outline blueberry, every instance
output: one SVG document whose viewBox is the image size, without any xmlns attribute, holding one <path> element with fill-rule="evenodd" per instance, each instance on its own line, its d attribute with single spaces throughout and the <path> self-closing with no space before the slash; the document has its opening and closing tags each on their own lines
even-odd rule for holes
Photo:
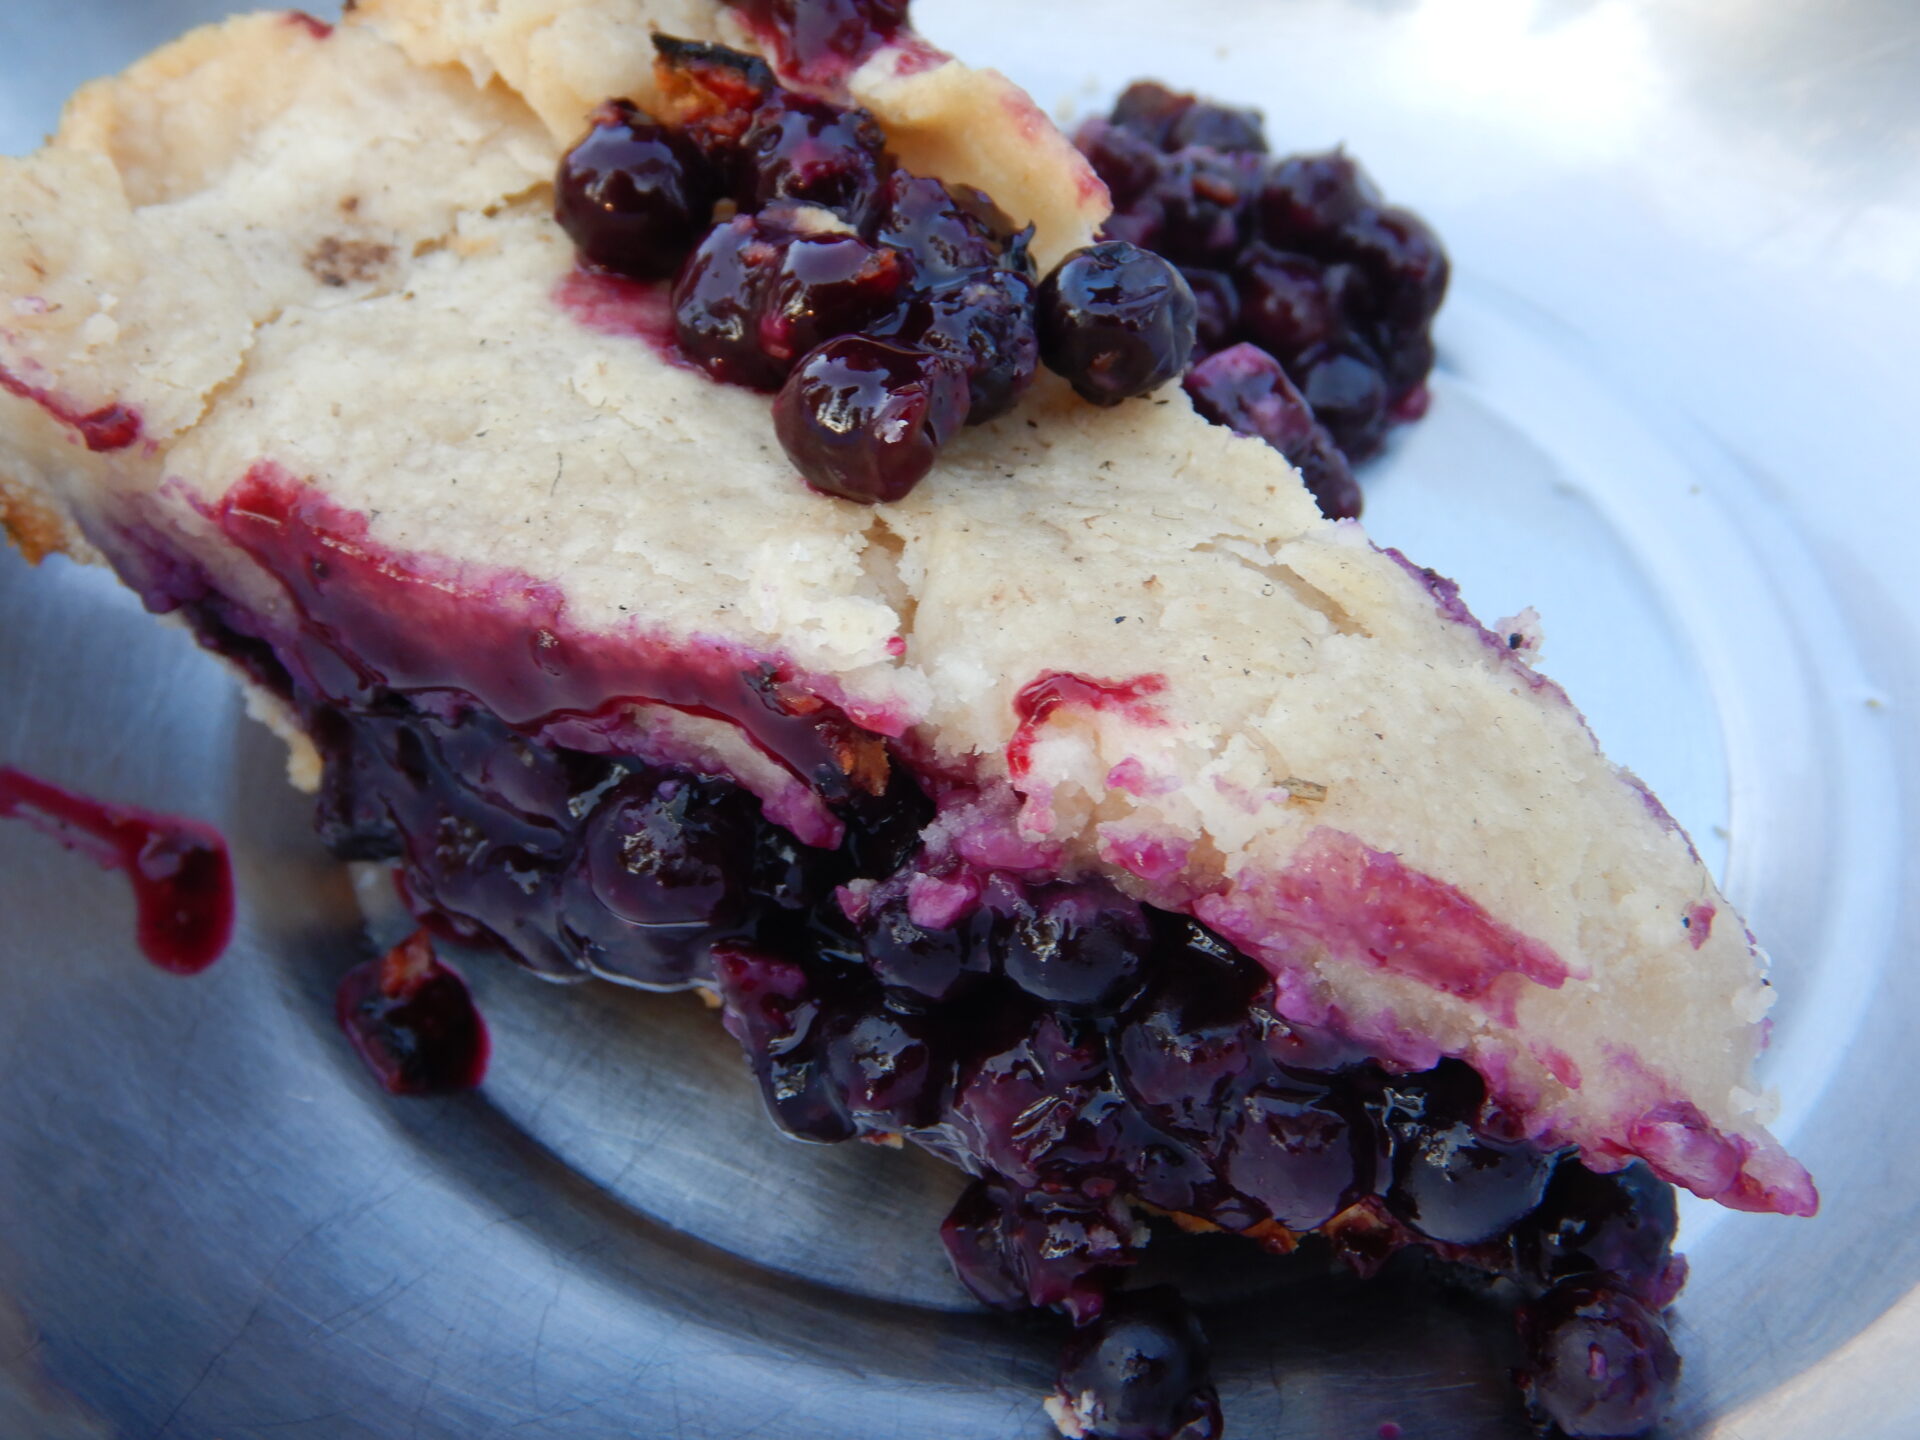
<svg viewBox="0 0 1920 1440">
<path fill-rule="evenodd" d="M 881 1007 L 860 1015 L 839 1029 L 827 1040 L 825 1051 L 828 1072 L 850 1111 L 858 1115 L 877 1117 L 891 1125 L 909 1129 L 935 1121 L 944 1076 L 928 1034 L 928 1021 Z"/>
<path fill-rule="evenodd" d="M 1126 1015 L 1115 1039 L 1116 1067 L 1124 1087 L 1157 1123 L 1189 1137 L 1208 1137 L 1216 1127 L 1227 1088 L 1251 1066 L 1256 1041 L 1249 1027 L 1249 1004 L 1259 984 L 1250 965 L 1225 963 L 1191 948 L 1162 946 L 1152 958 L 1159 981 Z"/>
<path fill-rule="evenodd" d="M 1098 1319 L 1069 1339 L 1063 1352 L 1053 1404 L 1079 1423 L 1071 1432 L 1098 1440 L 1212 1440 L 1222 1431 L 1218 1398 L 1209 1376 L 1210 1349 L 1196 1318 L 1169 1286 L 1112 1294 Z"/>
<path fill-rule="evenodd" d="M 1004 250 L 1003 238 L 978 214 L 961 204 L 941 181 L 896 170 L 885 182 L 875 210 L 870 237 L 877 243 L 893 246 L 911 254 L 920 274 L 930 281 L 947 280 L 996 263 Z"/>
<path fill-rule="evenodd" d="M 652 123 L 626 101 L 611 101 L 601 107 L 588 134 L 561 158 L 556 179 L 555 217 L 587 263 L 640 279 L 671 276 L 708 226 L 716 194 L 702 157 L 684 137 L 672 129 Z"/>
<path fill-rule="evenodd" d="M 868 504 L 903 499 L 931 469 L 940 449 L 965 420 L 970 402 L 966 371 L 952 357 L 855 334 L 830 341 L 808 354 L 791 374 L 774 403 L 774 429 L 789 458 L 810 485 L 828 494 Z"/>
<path fill-rule="evenodd" d="M 1377 358 L 1370 349 L 1354 339 L 1341 339 L 1310 349 L 1293 360 L 1291 372 L 1316 419 L 1325 427 L 1351 463 L 1372 456 L 1383 443 L 1388 425 L 1387 384 Z"/>
<path fill-rule="evenodd" d="M 1378 318 L 1395 334 L 1415 331 L 1431 320 L 1443 301 L 1450 276 L 1450 263 L 1432 230 L 1416 214 L 1395 207 L 1366 208 L 1345 221 L 1335 243 L 1341 257 L 1352 262 L 1366 274 L 1377 297 Z"/>
<path fill-rule="evenodd" d="M 686 261 L 676 279 L 672 295 L 676 339 L 683 353 L 717 380 L 765 391 L 777 390 L 792 364 L 772 357 L 762 348 L 760 322 L 769 290 L 792 235 L 784 229 L 750 215 L 740 215 L 713 229 Z"/>
<path fill-rule="evenodd" d="M 1034 311 L 1034 284 L 1024 273 L 1000 268 L 985 268 L 926 290 L 910 303 L 888 334 L 900 342 L 953 358 L 965 368 L 969 394 L 968 424 L 982 424 L 1010 410 L 1032 381 L 1038 365 L 1039 350 Z"/>
<path fill-rule="evenodd" d="M 1323 154 L 1291 156 L 1276 162 L 1268 171 L 1257 200 L 1260 232 L 1265 240 L 1278 247 L 1322 254 L 1345 224 L 1378 202 L 1378 192 L 1360 169 L 1342 150 Z"/>
<path fill-rule="evenodd" d="M 1228 268 L 1247 241 L 1250 209 L 1262 179 L 1257 155 L 1228 154 L 1202 147 L 1190 147 L 1163 158 L 1158 178 L 1145 199 L 1158 204 L 1159 226 L 1155 248 L 1179 264 Z"/>
<path fill-rule="evenodd" d="M 1140 81 L 1132 84 L 1118 97 L 1110 115 L 1111 124 L 1141 136 L 1156 147 L 1163 148 L 1167 145 L 1172 125 L 1197 102 L 1193 95 L 1173 91 L 1153 81 Z"/>
<path fill-rule="evenodd" d="M 1060 886 L 1039 896 L 1011 919 L 1003 944 L 1001 963 L 1004 974 L 1030 996 L 1045 1002 L 1090 1011 L 1109 1011 L 1129 998 L 1138 986 L 1150 941 L 1141 907 L 1119 895 L 1101 893 L 1090 887 Z"/>
<path fill-rule="evenodd" d="M 1621 1437 L 1641 1434 L 1659 1422 L 1668 1407 L 1680 1368 L 1679 1358 L 1660 1316 L 1629 1294 L 1600 1283 L 1578 1280 L 1563 1283 L 1520 1312 L 1520 1330 L 1527 1361 L 1521 1382 L 1533 1411 L 1571 1437 Z"/>
<path fill-rule="evenodd" d="M 829 1144 L 850 1138 L 857 1129 L 819 1056 L 823 1035 L 831 1026 L 830 1001 L 815 973 L 799 961 L 753 947 L 728 942 L 714 948 L 713 979 L 722 999 L 724 1024 L 740 1043 L 753 1067 L 769 1111 L 782 1129 L 797 1137 Z"/>
<path fill-rule="evenodd" d="M 1256 346 L 1243 343 L 1206 358 L 1186 376 L 1185 387 L 1199 413 L 1214 422 L 1266 441 L 1296 466 L 1323 514 L 1331 519 L 1354 518 L 1361 512 L 1361 493 L 1343 454 L 1277 360 Z"/>
<path fill-rule="evenodd" d="M 742 142 L 745 173 L 741 204 L 755 210 L 781 198 L 820 205 L 856 223 L 864 218 L 881 189 L 885 138 L 871 115 L 862 110 L 849 110 L 788 92 L 780 92 L 760 108 Z"/>
<path fill-rule="evenodd" d="M 889 313 L 908 292 L 914 266 L 902 251 L 883 245 L 872 245 L 852 235 L 826 234 L 793 237 L 783 248 L 768 280 L 758 320 L 758 347 L 771 360 L 786 367 L 830 339 L 862 330 Z"/>
<path fill-rule="evenodd" d="M 873 975 L 883 985 L 923 1001 L 942 1001 L 956 994 L 985 968 L 974 954 L 975 948 L 969 927 L 935 930 L 918 925 L 911 917 L 906 896 L 902 893 L 873 904 L 859 927 L 863 950 Z"/>
<path fill-rule="evenodd" d="M 1231 1185 L 1282 1224 L 1296 1230 L 1314 1229 L 1349 1204 L 1372 1180 L 1362 1166 L 1363 1157 L 1370 1161 L 1373 1137 L 1362 1129 L 1363 1118 L 1345 1114 L 1325 1087 L 1276 1079 L 1262 1084 L 1243 1097 L 1228 1120 L 1224 1175 Z"/>
<path fill-rule="evenodd" d="M 1233 344 L 1241 323 L 1241 293 L 1233 277 L 1227 272 L 1196 267 L 1182 267 L 1182 273 L 1194 295 L 1196 304 L 1196 347 L 1193 353 L 1195 360 Z"/>
<path fill-rule="evenodd" d="M 1097 118 L 1083 123 L 1075 137 L 1075 143 L 1108 190 L 1111 201 L 1116 208 L 1125 208 L 1144 195 L 1159 177 L 1161 152 L 1156 144 L 1144 138 L 1134 130 Z"/>
<path fill-rule="evenodd" d="M 1106 407 L 1154 391 L 1183 372 L 1194 344 L 1196 315 L 1194 296 L 1177 269 L 1159 256 L 1124 242 L 1108 241 L 1078 250 L 1066 257 L 1042 283 L 1037 306 L 1041 358 L 1068 380 L 1079 395 Z"/>
<path fill-rule="evenodd" d="M 1558 1164 L 1536 1211 L 1515 1232 L 1515 1252 L 1523 1276 L 1541 1286 L 1572 1277 L 1601 1276 L 1658 1307 L 1670 1303 L 1684 1273 L 1684 1264 L 1670 1253 L 1677 1226 L 1677 1207 L 1673 1189 L 1639 1161 L 1614 1174 L 1598 1175 L 1569 1157 Z"/>
<path fill-rule="evenodd" d="M 1167 132 L 1167 147 L 1174 150 L 1191 146 L 1202 146 L 1223 152 L 1266 153 L 1267 147 L 1262 114 L 1257 110 L 1236 108 L 1200 101 L 1189 106 L 1174 119 Z"/>
<path fill-rule="evenodd" d="M 1072 1191 L 1023 1190 L 995 1177 L 977 1179 L 965 1190 L 942 1225 L 941 1235 L 957 1277 L 979 1301 L 996 1309 L 1059 1308 L 1081 1324 L 1098 1316 L 1116 1272 L 1137 1259 L 1136 1222 L 1117 1199 L 1096 1200 Z"/>
<path fill-rule="evenodd" d="M 1248 338 L 1286 364 L 1313 347 L 1327 343 L 1339 334 L 1342 320 L 1325 282 L 1323 267 L 1309 257 L 1277 251 L 1263 245 L 1252 247 L 1240 260 L 1242 322 Z"/>
<path fill-rule="evenodd" d="M 1501 1236 L 1535 1208 L 1545 1187 L 1552 1159 L 1530 1143 L 1504 1141 L 1478 1134 L 1472 1126 L 1458 1121 L 1448 1124 L 1408 1124 L 1393 1139 L 1393 1179 L 1386 1201 L 1394 1214 L 1430 1239 L 1460 1245 L 1478 1244 Z"/>
</svg>

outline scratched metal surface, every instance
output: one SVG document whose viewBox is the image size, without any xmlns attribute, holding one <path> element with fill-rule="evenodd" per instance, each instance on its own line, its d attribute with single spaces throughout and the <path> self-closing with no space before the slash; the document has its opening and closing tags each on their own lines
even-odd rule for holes
<svg viewBox="0 0 1920 1440">
<path fill-rule="evenodd" d="M 1920 590 L 1911 577 L 1920 331 L 1920 15 L 1907 0 L 1341 0 L 1058 3 L 922 0 L 923 28 L 1057 101 L 1085 106 L 1143 69 L 1265 107 L 1280 146 L 1349 142 L 1394 194 L 1431 214 L 1458 258 L 1436 406 L 1370 479 L 1372 531 L 1459 578 L 1482 615 L 1541 609 L 1550 670 L 1584 702 L 1603 741 L 1666 796 L 1776 956 L 1785 998 L 1766 1078 L 1789 1094 L 1781 1129 L 1822 1180 L 1827 1206 L 1812 1223 L 1686 1212 L 1695 1277 L 1679 1309 L 1687 1372 L 1674 1437 L 1908 1439 L 1920 1431 L 1920 1241 L 1912 1224 L 1920 1178 L 1914 892 Z M 331 981 L 352 955 L 359 920 L 346 881 L 312 843 L 275 751 L 214 667 L 100 576 L 56 562 L 36 572 L 0 556 L 0 757 L 93 792 L 206 816 L 227 828 L 240 866 L 243 923 L 228 959 L 193 982 L 152 973 L 132 954 L 128 902 L 114 881 L 12 826 L 0 841 L 0 1437 L 785 1437 L 1040 1437 L 1050 1337 L 975 1313 L 945 1272 L 932 1231 L 957 1184 L 925 1158 L 777 1141 L 725 1040 L 693 1001 L 542 987 L 493 964 L 468 967 L 498 1040 L 485 1091 L 446 1102 L 391 1103 L 365 1083 L 328 1020 Z M 1371 1293 L 1200 1244 L 1173 1259 L 1201 1274 L 1233 1434 L 1365 1438 L 1390 1419 L 1423 1440 L 1518 1437 L 1499 1317 L 1408 1282 Z M 0 10 L 0 153 L 30 148 L 72 85 L 225 8 L 224 0 L 12 0 Z"/>
</svg>

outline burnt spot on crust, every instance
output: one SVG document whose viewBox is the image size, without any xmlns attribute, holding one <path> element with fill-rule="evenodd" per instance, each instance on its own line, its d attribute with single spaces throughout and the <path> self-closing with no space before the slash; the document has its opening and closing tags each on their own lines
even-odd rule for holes
<svg viewBox="0 0 1920 1440">
<path fill-rule="evenodd" d="M 319 241 L 306 255 L 303 266 L 324 285 L 337 287 L 374 281 L 390 261 L 393 253 L 391 245 L 371 241 L 329 236 Z"/>
</svg>

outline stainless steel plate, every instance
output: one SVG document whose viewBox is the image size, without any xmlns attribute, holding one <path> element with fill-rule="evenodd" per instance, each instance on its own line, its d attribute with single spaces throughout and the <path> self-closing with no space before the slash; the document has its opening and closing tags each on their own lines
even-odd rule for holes
<svg viewBox="0 0 1920 1440">
<path fill-rule="evenodd" d="M 1536 605 L 1547 622 L 1546 667 L 1584 703 L 1605 744 L 1667 798 L 1775 955 L 1783 1000 L 1766 1078 L 1788 1097 L 1780 1129 L 1820 1178 L 1827 1205 L 1811 1223 L 1687 1210 L 1683 1240 L 1696 1269 L 1679 1314 L 1688 1370 L 1674 1436 L 1910 1438 L 1919 1431 L 1920 1139 L 1915 831 L 1920 592 L 1911 579 L 1920 333 L 1920 15 L 1907 0 L 1310 0 L 1069 3 L 921 0 L 931 36 L 1083 109 L 1142 71 L 1263 106 L 1280 147 L 1349 143 L 1391 192 L 1433 217 L 1459 262 L 1435 407 L 1369 479 L 1372 532 L 1458 578 L 1485 617 Z M 143 966 L 118 883 L 13 826 L 0 836 L 0 1436 L 278 1437 L 1040 1437 L 1052 1338 L 976 1312 L 946 1273 L 933 1230 L 957 1182 L 924 1157 L 777 1140 L 727 1042 L 693 1000 L 541 986 L 496 964 L 468 967 L 498 1042 L 485 1091 L 452 1101 L 394 1103 L 367 1084 L 330 1022 L 331 983 L 357 945 L 349 885 L 312 842 L 272 743 L 182 633 L 155 625 L 107 577 L 55 562 L 38 572 L 0 556 L 0 757 L 89 791 L 207 817 L 227 829 L 241 870 L 243 923 L 228 959 L 191 982 Z M 1365 1439 L 1390 1420 L 1419 1440 L 1520 1436 L 1501 1321 L 1468 1299 L 1319 1279 L 1199 1241 L 1171 1260 L 1202 1273 L 1233 1435 Z M 0 10 L 0 152 L 30 149 L 70 87 L 224 7 L 223 0 L 13 0 Z"/>
</svg>

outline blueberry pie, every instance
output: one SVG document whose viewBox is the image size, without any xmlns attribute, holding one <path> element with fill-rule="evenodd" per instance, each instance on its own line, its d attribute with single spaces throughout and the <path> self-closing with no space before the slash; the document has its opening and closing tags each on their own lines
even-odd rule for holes
<svg viewBox="0 0 1920 1440">
<path fill-rule="evenodd" d="M 912 1140 L 974 1176 L 943 1231 L 958 1274 L 988 1304 L 1062 1310 L 1077 1326 L 1050 1410 L 1069 1436 L 1210 1436 L 1220 1430 L 1198 1330 L 1173 1293 L 1124 1283 L 1155 1227 L 1232 1231 L 1273 1250 L 1318 1246 L 1366 1272 L 1411 1246 L 1497 1276 L 1517 1294 L 1534 1412 L 1571 1435 L 1633 1434 L 1654 1422 L 1677 1363 L 1661 1317 L 1679 1287 L 1671 1185 L 1743 1210 L 1812 1214 L 1814 1185 L 1772 1137 L 1751 1072 L 1770 1000 L 1761 953 L 1661 804 L 1604 756 L 1567 696 L 1467 612 L 1451 582 L 1366 539 L 1350 468 L 1421 409 L 1445 254 L 1341 155 L 1271 159 L 1255 117 L 1145 85 L 1071 142 L 1014 85 L 927 46 L 889 0 L 362 0 L 337 27 L 277 12 L 202 29 L 76 96 L 46 149 L 0 165 L 0 518 L 24 552 L 98 559 L 237 670 L 339 857 L 389 863 L 430 932 L 499 949 L 544 979 L 709 990 L 784 1129 L 810 1140 Z M 407 992 L 355 990 L 356 1013 L 402 1012 L 441 980 L 423 940 L 390 967 Z"/>
</svg>

